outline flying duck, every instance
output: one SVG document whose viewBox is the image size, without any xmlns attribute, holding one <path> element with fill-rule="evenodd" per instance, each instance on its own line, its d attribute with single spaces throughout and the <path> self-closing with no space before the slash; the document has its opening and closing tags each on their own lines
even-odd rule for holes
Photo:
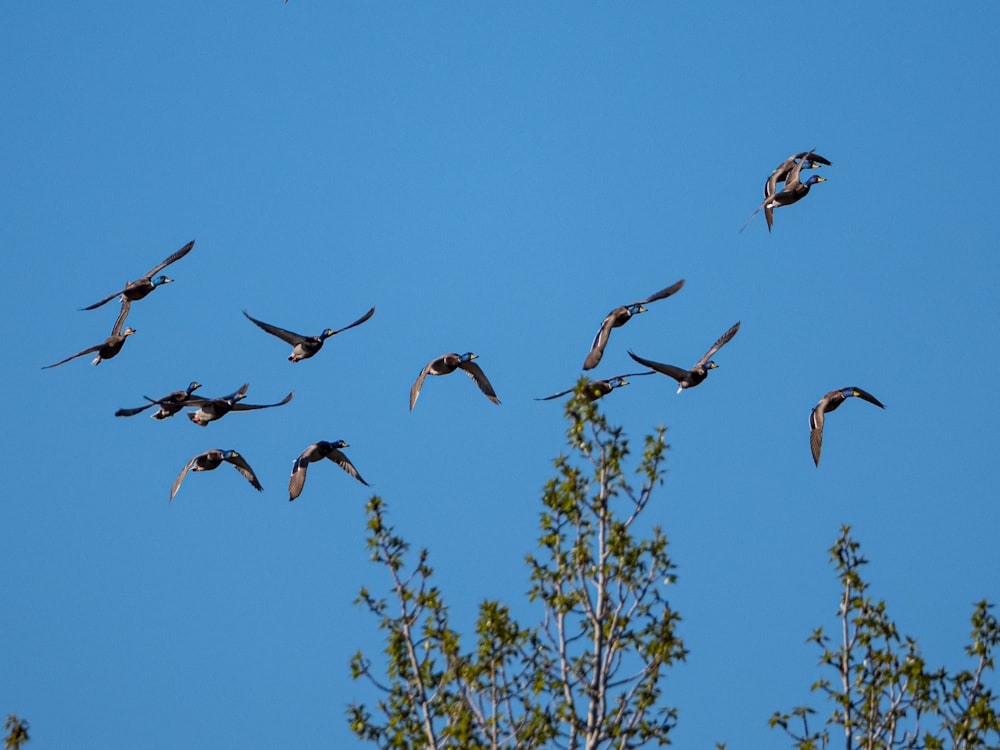
<svg viewBox="0 0 1000 750">
<path fill-rule="evenodd" d="M 629 351 L 629 357 L 643 365 L 677 380 L 679 393 L 684 389 L 697 386 L 706 379 L 709 370 L 714 369 L 718 366 L 711 358 L 718 350 L 732 339 L 740 328 L 740 322 L 737 322 L 723 334 L 719 338 L 706 353 L 689 371 L 672 365 L 659 363 L 642 358 Z"/>
<path fill-rule="evenodd" d="M 224 461 L 233 465 L 248 481 L 258 492 L 263 490 L 253 470 L 241 454 L 234 450 L 211 449 L 194 457 L 188 462 L 174 481 L 168 502 L 172 500 L 176 494 L 188 471 L 208 471 L 216 469 Z"/>
<path fill-rule="evenodd" d="M 304 336 L 253 318 L 244 309 L 243 313 L 249 320 L 268 333 L 279 338 L 293 346 L 292 354 L 287 358 L 293 363 L 314 356 L 322 347 L 325 340 L 332 336 L 366 322 L 374 315 L 375 307 L 372 307 L 365 315 L 349 325 L 336 330 L 327 328 L 319 336 Z"/>
<path fill-rule="evenodd" d="M 822 445 L 825 413 L 831 412 L 838 408 L 847 398 L 858 397 L 872 404 L 884 409 L 884 405 L 869 393 L 857 387 L 847 387 L 832 391 L 824 395 L 810 414 L 809 422 L 810 426 L 810 444 L 814 463 L 818 467 Z"/>
<path fill-rule="evenodd" d="M 825 177 L 813 175 L 803 182 L 800 178 L 800 173 L 805 164 L 811 164 L 814 154 L 807 152 L 805 156 L 792 166 L 786 178 L 783 189 L 767 197 L 750 216 L 740 230 L 741 233 L 756 214 L 763 208 L 768 226 L 769 233 L 773 225 L 773 212 L 775 208 L 787 206 L 799 201 L 807 195 L 812 185 L 826 181 Z"/>
<path fill-rule="evenodd" d="M 265 405 L 255 405 L 241 403 L 248 388 L 248 384 L 243 384 L 239 390 L 222 398 L 212 399 L 201 399 L 193 397 L 189 400 L 188 405 L 199 407 L 195 412 L 188 412 L 189 419 L 194 423 L 200 426 L 207 426 L 209 422 L 219 420 L 231 411 L 243 411 L 261 409 L 282 406 L 292 400 L 294 392 L 290 392 L 285 398 L 275 404 Z"/>
<path fill-rule="evenodd" d="M 302 492 L 306 478 L 308 464 L 327 458 L 334 462 L 350 475 L 366 486 L 369 484 L 364 480 L 351 462 L 340 449 L 349 446 L 344 440 L 338 440 L 334 442 L 320 441 L 309 446 L 294 461 L 289 482 L 289 501 L 294 501 Z"/>
<path fill-rule="evenodd" d="M 189 404 L 193 391 L 201 387 L 201 383 L 192 380 L 187 389 L 172 392 L 159 399 L 151 399 L 147 396 L 143 396 L 150 402 L 143 406 L 126 409 L 120 409 L 115 412 L 115 416 L 120 417 L 134 416 L 155 405 L 160 407 L 151 417 L 160 420 L 171 417 Z"/>
<path fill-rule="evenodd" d="M 582 395 L 586 400 L 593 402 L 611 393 L 614 389 L 622 386 L 629 385 L 628 377 L 642 376 L 654 374 L 653 370 L 639 373 L 624 374 L 601 380 L 588 381 L 583 388 Z M 574 387 L 552 395 L 534 400 L 552 400 L 576 391 L 576 387 Z"/>
<path fill-rule="evenodd" d="M 55 367 L 77 358 L 97 351 L 97 355 L 92 361 L 92 365 L 98 365 L 102 360 L 112 358 L 120 352 L 127 337 L 136 332 L 133 328 L 129 327 L 122 331 L 122 326 L 128 314 L 130 306 L 130 301 L 126 295 L 121 294 L 121 309 L 110 336 L 102 343 L 89 348 L 56 363 L 41 368 L 46 369 Z"/>
<path fill-rule="evenodd" d="M 142 299 L 159 286 L 174 281 L 164 275 L 153 277 L 167 266 L 180 259 L 190 252 L 195 243 L 191 241 L 152 269 L 142 277 L 135 281 L 128 282 L 123 290 L 109 296 L 96 303 L 81 309 L 86 310 L 93 310 L 103 305 L 119 295 L 124 294 L 131 302 Z"/>
<path fill-rule="evenodd" d="M 780 164 L 771 174 L 765 184 L 763 196 L 765 200 L 778 193 L 777 183 L 786 181 L 795 165 L 805 158 L 800 169 L 809 169 L 818 168 L 823 165 L 831 166 L 832 162 L 812 151 L 807 152 L 800 152 L 791 156 Z"/>
<path fill-rule="evenodd" d="M 500 401 L 496 395 L 492 386 L 480 367 L 472 361 L 479 356 L 469 351 L 461 355 L 454 353 L 445 354 L 433 360 L 422 369 L 410 390 L 410 410 L 412 411 L 419 395 L 426 375 L 447 375 L 458 369 L 465 371 L 473 380 L 490 401 L 499 405 Z"/>
<path fill-rule="evenodd" d="M 632 316 L 647 311 L 643 305 L 671 296 L 684 286 L 686 280 L 682 279 L 671 286 L 655 293 L 644 300 L 616 308 L 609 313 L 604 320 L 592 344 L 592 348 L 587 356 L 583 365 L 584 370 L 592 369 L 598 365 L 601 360 L 612 330 L 623 325 L 630 320 Z"/>
</svg>

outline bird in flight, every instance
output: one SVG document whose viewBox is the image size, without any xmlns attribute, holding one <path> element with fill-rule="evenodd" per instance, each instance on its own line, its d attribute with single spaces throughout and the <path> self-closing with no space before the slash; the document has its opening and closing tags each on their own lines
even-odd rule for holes
<svg viewBox="0 0 1000 750">
<path fill-rule="evenodd" d="M 410 411 L 412 411 L 419 395 L 427 374 L 437 376 L 449 374 L 460 368 L 471 377 L 486 397 L 495 404 L 501 404 L 492 386 L 480 367 L 473 360 L 479 355 L 469 352 L 460 355 L 456 353 L 445 354 L 433 360 L 422 369 L 410 390 Z"/>
<path fill-rule="evenodd" d="M 871 394 L 857 387 L 847 387 L 829 392 L 822 397 L 810 414 L 809 422 L 810 426 L 810 445 L 815 464 L 818 468 L 821 453 L 825 418 L 825 414 L 836 410 L 847 398 L 858 397 L 881 408 L 885 408 L 883 404 Z"/>
<path fill-rule="evenodd" d="M 244 309 L 243 313 L 249 320 L 268 333 L 279 338 L 293 346 L 292 354 L 288 357 L 289 361 L 296 362 L 314 356 L 322 347 L 326 339 L 363 323 L 370 319 L 374 314 L 376 307 L 372 307 L 367 313 L 357 320 L 345 327 L 335 330 L 327 328 L 317 336 L 305 336 L 256 319 L 250 316 Z"/>
<path fill-rule="evenodd" d="M 612 329 L 623 326 L 635 315 L 648 311 L 643 305 L 671 296 L 684 286 L 686 280 L 682 279 L 671 286 L 657 292 L 643 300 L 616 308 L 607 315 L 601 325 L 583 365 L 584 370 L 594 369 L 602 359 L 604 350 L 609 340 Z"/>
<path fill-rule="evenodd" d="M 159 286 L 173 281 L 174 280 L 164 275 L 153 277 L 169 265 L 182 258 L 193 248 L 195 241 L 191 241 L 160 263 L 139 279 L 127 282 L 125 288 L 105 298 L 100 301 L 82 309 L 87 310 L 93 310 L 103 305 L 119 295 L 124 295 L 131 301 L 136 301 L 145 297 Z"/>
<path fill-rule="evenodd" d="M 705 380 L 710 370 L 719 366 L 710 358 L 736 335 L 740 327 L 739 321 L 723 333 L 699 361 L 688 370 L 682 368 L 645 359 L 638 356 L 632 352 L 628 352 L 630 357 L 641 364 L 674 379 L 678 382 L 678 393 L 687 388 L 695 387 Z"/>
</svg>

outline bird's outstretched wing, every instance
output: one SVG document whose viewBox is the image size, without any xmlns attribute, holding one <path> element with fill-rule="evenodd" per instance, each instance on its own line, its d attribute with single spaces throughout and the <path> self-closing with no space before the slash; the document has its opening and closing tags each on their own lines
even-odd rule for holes
<svg viewBox="0 0 1000 750">
<path fill-rule="evenodd" d="M 237 471 L 245 477 L 256 490 L 262 491 L 262 487 L 258 480 L 256 475 L 246 460 L 241 454 L 234 452 L 232 456 L 225 458 L 228 463 L 232 464 Z"/>
<path fill-rule="evenodd" d="M 642 358 L 630 351 L 627 354 L 634 360 L 655 371 L 671 377 L 679 382 L 688 376 L 689 371 L 679 367 Z"/>
<path fill-rule="evenodd" d="M 876 397 L 860 388 L 855 386 L 856 387 L 852 387 L 855 396 L 859 397 L 872 404 L 884 409 L 885 407 Z"/>
<path fill-rule="evenodd" d="M 74 359 L 97 351 L 103 346 L 103 341 L 102 344 L 96 345 L 64 359 L 56 363 L 46 366 L 44 366 L 40 369 L 47 369 L 56 367 Z"/>
<path fill-rule="evenodd" d="M 460 368 L 470 375 L 480 389 L 489 400 L 498 405 L 501 403 L 496 394 L 491 384 L 478 364 L 472 361 L 464 361 L 459 364 Z"/>
<path fill-rule="evenodd" d="M 195 466 L 198 459 L 202 454 L 199 455 L 192 458 L 184 467 L 175 480 L 173 484 L 168 502 L 172 501 L 189 470 Z"/>
<path fill-rule="evenodd" d="M 589 370 L 595 368 L 600 362 L 614 326 L 613 324 L 617 313 L 613 310 L 604 320 L 592 344 L 592 348 L 588 354 L 583 365 L 583 370 Z"/>
<path fill-rule="evenodd" d="M 114 336 L 120 335 L 122 327 L 129 312 L 131 303 L 128 297 L 123 294 L 121 296 L 121 308 L 118 316 L 112 330 L 111 335 Z"/>
<path fill-rule="evenodd" d="M 294 346 L 303 342 L 307 337 L 302 335 L 259 320 L 252 317 L 244 310 L 243 313 L 249 320 L 266 332 L 281 339 L 286 342 Z"/>
<path fill-rule="evenodd" d="M 369 485 L 361 476 L 350 460 L 339 449 L 333 449 L 327 456 L 328 459 L 335 463 L 351 476 L 366 486 Z"/>
<path fill-rule="evenodd" d="M 157 404 L 157 401 L 150 400 L 150 402 L 143 406 L 139 407 L 124 409 L 120 409 L 115 412 L 115 417 L 127 417 L 136 415 Z"/>
<path fill-rule="evenodd" d="M 734 337 L 738 331 L 741 323 L 737 322 L 723 334 L 719 338 L 699 361 L 695 366 L 702 366 L 706 364 L 717 351 Z"/>
<path fill-rule="evenodd" d="M 412 411 L 421 391 L 423 383 L 433 364 L 433 362 L 429 363 L 422 369 L 414 383 L 411 387 L 409 403 L 409 409 Z"/>
<path fill-rule="evenodd" d="M 362 317 L 350 324 L 334 331 L 331 335 L 335 335 L 366 322 L 368 320 L 374 315 L 375 311 L 374 305 L 370 310 L 365 313 Z"/>
<path fill-rule="evenodd" d="M 152 277 L 161 271 L 169 265 L 182 258 L 191 251 L 195 243 L 193 240 L 169 256 L 143 276 L 146 278 Z"/>
<path fill-rule="evenodd" d="M 243 411 L 270 408 L 285 405 L 293 398 L 294 392 L 290 392 L 286 397 L 277 403 L 265 405 L 246 404 L 242 402 L 238 402 L 232 406 L 232 411 Z"/>
<path fill-rule="evenodd" d="M 826 402 L 825 396 L 813 410 L 810 415 L 810 446 L 815 465 L 818 467 L 822 447 L 823 433 L 825 418 L 824 409 Z"/>
<path fill-rule="evenodd" d="M 649 297 L 633 304 L 646 304 L 666 298 L 674 294 L 684 286 L 686 280 L 682 279 L 674 284 L 653 294 Z"/>
<path fill-rule="evenodd" d="M 310 446 L 294 461 L 288 487 L 289 493 L 289 501 L 293 501 L 302 493 L 307 474 L 308 462 L 302 459 L 314 446 Z"/>
</svg>

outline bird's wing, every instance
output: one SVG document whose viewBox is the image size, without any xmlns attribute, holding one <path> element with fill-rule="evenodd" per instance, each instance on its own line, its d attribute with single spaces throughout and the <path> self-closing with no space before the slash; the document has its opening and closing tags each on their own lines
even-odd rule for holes
<svg viewBox="0 0 1000 750">
<path fill-rule="evenodd" d="M 501 403 L 496 395 L 492 386 L 479 365 L 471 361 L 460 362 L 459 367 L 469 374 L 483 393 L 486 395 L 489 400 L 498 405 Z"/>
<path fill-rule="evenodd" d="M 666 298 L 672 295 L 681 289 L 685 285 L 685 280 L 683 279 L 674 284 L 657 292 L 645 299 L 635 303 L 641 305 L 646 304 Z"/>
<path fill-rule="evenodd" d="M 783 192 L 794 188 L 795 185 L 801 182 L 800 177 L 800 173 L 805 163 L 812 160 L 813 152 L 809 151 L 802 155 L 797 162 L 793 164 L 786 178 Z"/>
<path fill-rule="evenodd" d="M 262 487 L 257 478 L 254 472 L 245 459 L 241 454 L 237 453 L 225 460 L 234 466 L 234 468 L 248 480 L 255 489 L 262 492 Z"/>
<path fill-rule="evenodd" d="M 40 369 L 47 369 L 55 367 L 82 356 L 98 351 L 103 346 L 103 342 L 99 344 L 84 350 L 76 354 L 66 358 L 56 363 L 46 366 L 44 366 Z"/>
<path fill-rule="evenodd" d="M 369 485 L 361 476 L 349 459 L 340 451 L 334 448 L 326 457 L 335 463 L 351 476 L 363 484 L 367 486 Z"/>
<path fill-rule="evenodd" d="M 172 501 L 185 477 L 189 470 L 194 467 L 199 457 L 204 454 L 200 454 L 192 458 L 185 466 L 175 480 L 170 493 L 170 497 L 168 502 Z"/>
<path fill-rule="evenodd" d="M 123 294 L 121 296 L 121 309 L 112 330 L 111 335 L 116 336 L 120 334 L 122 327 L 129 312 L 131 303 L 127 296 Z"/>
<path fill-rule="evenodd" d="M 699 361 L 696 365 L 705 365 L 718 350 L 732 339 L 738 331 L 741 323 L 737 322 L 724 333 L 719 338 Z"/>
<path fill-rule="evenodd" d="M 151 278 L 169 265 L 183 257 L 192 249 L 195 243 L 191 241 L 177 251 L 172 254 L 162 262 L 149 271 L 145 276 L 145 278 Z"/>
<path fill-rule="evenodd" d="M 375 307 L 373 306 L 367 313 L 357 320 L 350 324 L 333 332 L 333 336 L 363 323 L 370 319 L 375 314 Z"/>
<path fill-rule="evenodd" d="M 822 445 L 824 421 L 825 421 L 824 408 L 827 400 L 825 396 L 813 410 L 810 415 L 810 446 L 815 465 L 818 467 Z"/>
<path fill-rule="evenodd" d="M 801 156 L 814 163 L 815 164 L 821 164 L 825 166 L 832 166 L 832 162 L 824 157 L 815 153 L 813 150 L 808 152 L 804 152 Z"/>
<path fill-rule="evenodd" d="M 293 398 L 294 392 L 290 392 L 286 397 L 279 402 L 267 405 L 262 405 L 246 404 L 242 402 L 238 402 L 232 405 L 232 411 L 242 411 L 276 407 L 286 404 Z"/>
<path fill-rule="evenodd" d="M 82 310 L 92 310 L 102 306 L 113 299 L 124 293 L 125 289 L 119 291 L 112 294 L 98 302 L 86 307 L 80 309 Z"/>
<path fill-rule="evenodd" d="M 602 359 L 604 350 L 609 340 L 615 317 L 615 313 L 611 312 L 604 320 L 592 344 L 592 348 L 588 354 L 583 365 L 583 369 L 587 370 L 595 368 Z"/>
<path fill-rule="evenodd" d="M 243 313 L 248 319 L 266 332 L 277 337 L 294 346 L 303 342 L 306 337 L 288 330 L 264 322 L 251 317 L 244 309 Z"/>
<path fill-rule="evenodd" d="M 765 208 L 766 204 L 769 202 L 770 198 L 766 198 L 764 202 L 762 202 L 748 218 L 738 232 L 742 233 L 756 214 L 762 209 Z"/>
<path fill-rule="evenodd" d="M 302 492 L 306 478 L 308 465 L 309 461 L 304 461 L 303 456 L 314 447 L 312 445 L 298 457 L 294 461 L 288 487 L 289 493 L 289 501 L 294 501 Z"/>
<path fill-rule="evenodd" d="M 186 405 L 195 406 L 199 406 L 212 401 L 218 400 L 231 401 L 235 399 L 239 396 L 244 396 L 248 389 L 248 383 L 244 383 L 238 390 L 220 398 L 220 399 L 197 397 L 192 396 L 188 401 Z"/>
<path fill-rule="evenodd" d="M 552 400 L 566 395 L 574 391 L 575 387 L 551 395 L 546 397 L 538 398 L 533 399 L 535 400 Z"/>
<path fill-rule="evenodd" d="M 660 363 L 642 358 L 630 351 L 627 353 L 634 360 L 655 371 L 666 375 L 680 382 L 683 379 L 689 375 L 688 371 L 682 368 L 667 364 Z"/>
<path fill-rule="evenodd" d="M 433 361 L 423 368 L 411 388 L 409 406 L 410 411 L 412 411 L 417 400 L 425 379 L 433 363 Z"/>
<path fill-rule="evenodd" d="M 795 163 L 797 159 L 801 158 L 805 152 L 801 152 L 791 156 L 780 164 L 771 174 L 765 184 L 764 193 L 764 197 L 765 201 L 777 192 L 777 183 L 785 180 Z"/>
<path fill-rule="evenodd" d="M 858 387 L 853 387 L 854 394 L 866 401 L 884 409 L 884 405 L 876 398 L 871 394 Z"/>
<path fill-rule="evenodd" d="M 115 417 L 124 417 L 136 415 L 157 404 L 154 400 L 144 406 L 125 409 L 120 409 L 115 412 Z"/>
</svg>

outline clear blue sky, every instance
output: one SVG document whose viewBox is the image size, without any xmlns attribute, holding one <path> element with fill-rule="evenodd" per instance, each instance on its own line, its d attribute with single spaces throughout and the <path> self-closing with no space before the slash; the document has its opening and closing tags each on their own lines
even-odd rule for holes
<svg viewBox="0 0 1000 750">
<path fill-rule="evenodd" d="M 614 333 L 597 376 L 635 370 L 625 352 L 690 366 L 732 322 L 743 322 L 706 384 L 680 395 L 665 377 L 639 379 L 601 404 L 637 443 L 659 423 L 669 426 L 669 472 L 649 514 L 666 527 L 679 570 L 673 599 L 691 657 L 667 678 L 666 698 L 681 711 L 675 746 L 753 748 L 786 743 L 765 725 L 771 712 L 807 702 L 818 659 L 805 636 L 834 617 L 838 596 L 826 552 L 846 522 L 863 544 L 875 590 L 932 663 L 959 667 L 973 601 L 1000 598 L 997 469 L 998 212 L 989 153 L 1000 125 L 996 4 L 807 4 L 786 9 L 744 3 L 344 4 L 311 0 L 150 4 L 9 2 L 1 7 L 3 273 L 0 300 L 8 333 L 0 558 L 0 712 L 17 711 L 31 722 L 34 748 L 355 747 L 343 709 L 376 694 L 348 677 L 351 654 L 380 648 L 371 617 L 351 603 L 360 587 L 387 583 L 364 549 L 366 489 L 329 463 L 313 466 L 302 497 L 289 505 L 285 489 L 293 458 L 312 441 L 339 439 L 407 539 L 427 548 L 458 627 L 467 629 L 481 598 L 505 598 L 530 623 L 524 555 L 534 548 L 540 491 L 564 442 L 561 403 L 532 400 L 572 385 L 604 314 L 686 277 L 686 288 Z M 117 358 L 92 368 L 87 357 L 48 371 L 39 369 L 107 337 L 116 311 L 78 312 L 194 238 L 194 251 L 167 271 L 176 281 L 134 305 L 128 322 L 138 330 Z M 232 415 L 201 430 L 186 419 L 115 418 L 112 413 L 195 380 L 217 396 L 250 382 L 248 402 L 269 403 L 296 391 L 283 409 Z M 739 235 L 770 170 L 788 154 L 813 147 L 835 163 L 804 202 L 778 211 L 770 236 L 760 215 Z M 444 351 L 476 351 L 503 404 L 491 405 L 463 375 L 429 379 L 413 414 L 406 409 L 409 388 L 423 364 Z M 240 312 L 308 334 L 346 325 L 375 304 L 374 319 L 331 340 L 317 358 L 291 365 L 287 346 L 252 326 Z M 876 394 L 885 412 L 855 399 L 830 416 L 819 470 L 809 456 L 807 414 L 826 391 L 855 384 Z M 229 467 L 189 477 L 168 506 L 172 480 L 190 457 L 214 446 L 242 451 L 265 486 L 260 495 Z"/>
</svg>

